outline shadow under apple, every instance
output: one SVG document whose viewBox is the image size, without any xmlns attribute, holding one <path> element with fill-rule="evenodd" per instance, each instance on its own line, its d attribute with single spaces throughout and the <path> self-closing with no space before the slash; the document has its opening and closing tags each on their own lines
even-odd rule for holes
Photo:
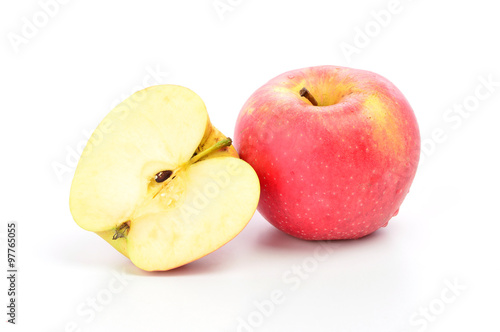
<svg viewBox="0 0 500 332">
<path fill-rule="evenodd" d="M 148 271 L 142 270 L 130 262 L 124 267 L 124 272 L 132 275 L 146 277 L 173 277 L 208 274 L 220 272 L 223 267 L 224 263 L 223 264 L 224 259 L 220 257 L 217 257 L 216 252 L 212 252 L 206 256 L 192 262 L 170 270 L 164 271 Z"/>
<path fill-rule="evenodd" d="M 300 239 L 287 234 L 275 228 L 268 228 L 261 231 L 263 233 L 257 238 L 256 245 L 266 250 L 280 252 L 294 252 L 307 253 L 315 250 L 318 246 L 329 247 L 333 250 L 337 251 L 341 249 L 354 248 L 357 250 L 364 250 L 368 247 L 381 244 L 387 240 L 388 232 L 383 228 L 378 230 L 368 235 L 358 239 L 348 240 L 327 240 L 317 241 Z"/>
</svg>

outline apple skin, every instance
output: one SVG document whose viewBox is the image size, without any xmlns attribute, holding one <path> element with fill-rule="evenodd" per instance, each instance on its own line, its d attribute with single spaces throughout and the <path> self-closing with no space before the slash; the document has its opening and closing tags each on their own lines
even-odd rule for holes
<svg viewBox="0 0 500 332">
<path fill-rule="evenodd" d="M 234 143 L 241 157 L 255 169 L 261 183 L 261 195 L 258 210 L 264 218 L 277 228 L 300 239 L 314 240 L 356 239 L 367 235 L 388 224 L 389 219 L 397 214 L 415 176 L 420 154 L 420 138 L 418 126 L 413 110 L 401 92 L 389 81 L 380 75 L 367 71 L 335 66 L 319 66 L 290 71 L 276 77 L 253 93 L 241 109 L 235 128 Z M 317 101 L 319 106 L 313 106 L 309 100 L 300 96 L 299 92 L 305 86 Z"/>
</svg>

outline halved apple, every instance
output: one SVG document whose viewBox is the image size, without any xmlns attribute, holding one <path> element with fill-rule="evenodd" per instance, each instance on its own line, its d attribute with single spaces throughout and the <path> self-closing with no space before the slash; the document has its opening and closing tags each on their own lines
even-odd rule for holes
<svg viewBox="0 0 500 332">
<path fill-rule="evenodd" d="M 87 230 L 95 232 L 140 268 L 148 271 L 172 269 L 197 259 L 217 249 L 232 239 L 244 228 L 255 212 L 258 202 L 260 190 L 258 177 L 252 167 L 240 159 L 228 139 L 211 124 L 204 104 L 200 97 L 187 88 L 171 85 L 160 85 L 151 87 L 135 93 L 112 110 L 99 125 L 84 149 L 73 178 L 70 195 L 70 210 L 77 224 Z"/>
</svg>

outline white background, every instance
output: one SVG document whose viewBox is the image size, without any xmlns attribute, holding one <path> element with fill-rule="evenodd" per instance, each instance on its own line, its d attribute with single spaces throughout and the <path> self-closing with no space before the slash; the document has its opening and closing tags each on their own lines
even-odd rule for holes
<svg viewBox="0 0 500 332">
<path fill-rule="evenodd" d="M 1 331 L 71 331 L 72 323 L 82 331 L 492 331 L 499 329 L 499 198 L 500 48 L 498 11 L 491 0 L 462 1 L 401 0 L 388 23 L 378 24 L 373 14 L 392 7 L 389 0 L 365 1 L 220 1 L 232 7 L 220 16 L 212 1 L 70 1 L 55 8 L 45 23 L 41 1 L 3 1 L 0 7 L 1 210 L 1 267 L 5 271 L 5 234 L 7 221 L 19 222 L 18 326 L 2 323 Z M 149 273 L 141 271 L 94 234 L 81 230 L 73 221 L 67 204 L 72 175 L 73 153 L 117 102 L 147 84 L 169 83 L 187 86 L 199 94 L 206 103 L 212 122 L 230 137 L 240 108 L 253 91 L 278 74 L 292 69 L 323 64 L 341 65 L 374 71 L 390 79 L 405 95 L 416 112 L 425 149 L 412 189 L 397 215 L 387 227 L 362 240 L 325 244 L 333 250 L 323 262 L 313 258 L 319 243 L 300 241 L 282 234 L 256 214 L 244 231 L 225 247 L 193 263 L 169 272 Z M 269 302 L 272 292 L 283 292 L 283 301 L 264 315 L 257 307 Z M 5 311 L 7 282 L 2 276 L 0 286 L 1 316 Z M 481 79 L 496 82 L 487 96 L 476 99 L 476 89 L 486 92 Z M 457 120 L 453 107 L 466 104 L 468 109 Z M 299 267 L 303 269 L 303 280 L 287 278 Z M 349 43 L 358 51 L 350 56 L 341 51 Z M 54 165 L 66 165 L 70 170 L 58 175 Z M 361 40 L 359 30 L 369 29 L 369 40 Z M 30 33 L 27 22 L 41 26 Z M 99 311 L 88 306 L 96 297 Z M 422 318 L 420 310 L 428 310 L 432 317 Z M 24 38 L 21 44 L 12 43 L 12 38 Z M 147 75 L 156 71 L 162 72 L 154 79 Z"/>
</svg>

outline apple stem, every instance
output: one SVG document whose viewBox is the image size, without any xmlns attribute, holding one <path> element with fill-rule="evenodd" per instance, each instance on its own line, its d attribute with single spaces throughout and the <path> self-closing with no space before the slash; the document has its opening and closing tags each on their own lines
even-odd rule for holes
<svg viewBox="0 0 500 332">
<path fill-rule="evenodd" d="M 191 165 L 192 164 L 198 161 L 202 158 L 213 152 L 225 147 L 231 146 L 232 142 L 231 138 L 226 138 L 216 143 L 209 148 L 192 157 L 190 161 Z"/>
<path fill-rule="evenodd" d="M 318 106 L 318 104 L 316 100 L 312 95 L 307 89 L 308 88 L 303 87 L 300 91 L 299 93 L 301 97 L 304 97 L 310 101 L 313 106 Z"/>
</svg>

